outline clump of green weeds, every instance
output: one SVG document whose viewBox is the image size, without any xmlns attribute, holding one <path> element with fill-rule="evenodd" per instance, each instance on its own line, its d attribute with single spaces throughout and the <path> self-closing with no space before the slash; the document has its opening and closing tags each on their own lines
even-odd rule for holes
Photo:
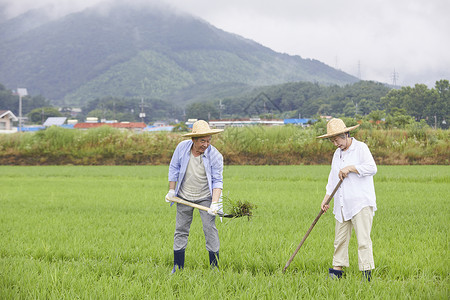
<svg viewBox="0 0 450 300">
<path fill-rule="evenodd" d="M 255 209 L 258 207 L 254 204 L 248 201 L 244 201 L 233 199 L 229 196 L 227 195 L 223 195 L 223 202 L 225 210 L 231 215 L 236 218 L 239 217 L 245 217 L 245 216 L 250 220 L 253 216 L 253 209 Z"/>
</svg>

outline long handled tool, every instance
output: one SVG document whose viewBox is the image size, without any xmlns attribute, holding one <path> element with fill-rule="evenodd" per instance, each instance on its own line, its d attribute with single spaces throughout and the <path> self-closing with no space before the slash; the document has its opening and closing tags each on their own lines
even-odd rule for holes
<svg viewBox="0 0 450 300">
<path fill-rule="evenodd" d="M 283 273 L 285 273 L 286 269 L 287 269 L 298 252 L 315 225 L 324 212 L 325 211 L 321 209 L 319 213 L 315 219 L 305 235 L 296 249 L 288 261 L 283 269 Z M 328 205 L 331 200 L 342 183 L 343 179 L 340 179 L 340 180 L 334 189 L 332 193 L 328 198 L 325 204 Z"/>
<path fill-rule="evenodd" d="M 182 199 L 178 197 L 173 197 L 167 200 L 185 205 L 202 210 L 207 211 L 209 210 L 209 207 L 204 206 L 187 201 Z M 224 214 L 216 211 L 215 214 L 216 214 L 221 217 L 230 218 L 234 218 L 239 216 L 228 214 Z"/>
</svg>

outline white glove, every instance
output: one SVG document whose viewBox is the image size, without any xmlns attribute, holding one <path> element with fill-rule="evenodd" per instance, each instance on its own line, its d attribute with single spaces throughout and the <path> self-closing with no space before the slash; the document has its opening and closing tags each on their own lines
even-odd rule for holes
<svg viewBox="0 0 450 300">
<path fill-rule="evenodd" d="M 215 216 L 220 209 L 220 203 L 218 202 L 212 202 L 208 211 L 208 215 L 209 214 L 213 216 Z"/>
<path fill-rule="evenodd" d="M 175 196 L 175 191 L 174 189 L 170 189 L 166 196 L 165 197 L 165 201 L 169 203 L 171 202 L 170 199 Z"/>
</svg>

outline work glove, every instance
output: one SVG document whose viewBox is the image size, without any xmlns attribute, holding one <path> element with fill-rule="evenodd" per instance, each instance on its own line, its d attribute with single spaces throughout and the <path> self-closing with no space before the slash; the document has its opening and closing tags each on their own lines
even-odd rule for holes
<svg viewBox="0 0 450 300">
<path fill-rule="evenodd" d="M 175 196 L 175 191 L 174 189 L 170 189 L 166 196 L 165 197 L 165 201 L 169 203 L 171 202 L 170 199 Z"/>
<path fill-rule="evenodd" d="M 208 214 L 213 215 L 211 216 L 215 216 L 220 210 L 221 208 L 221 203 L 217 202 L 212 202 L 208 211 Z"/>
</svg>

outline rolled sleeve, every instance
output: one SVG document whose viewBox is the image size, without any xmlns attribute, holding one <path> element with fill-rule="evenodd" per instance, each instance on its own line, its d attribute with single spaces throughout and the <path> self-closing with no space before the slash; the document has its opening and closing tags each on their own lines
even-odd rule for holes
<svg viewBox="0 0 450 300">
<path fill-rule="evenodd" d="M 183 179 L 189 158 L 189 152 L 192 145 L 192 141 L 187 140 L 178 144 L 174 152 L 170 163 L 169 168 L 168 180 L 180 183 Z M 178 192 L 180 184 L 177 184 L 176 192 Z"/>
<path fill-rule="evenodd" d="M 211 154 L 211 185 L 212 189 L 219 188 L 219 189 L 223 189 L 223 157 L 217 149 L 213 148 L 213 150 Z"/>
<path fill-rule="evenodd" d="M 179 151 L 179 147 L 177 147 L 174 152 L 170 163 L 169 168 L 168 180 L 170 181 L 174 181 L 174 182 L 178 181 L 179 171 L 180 173 L 180 168 Z"/>
<path fill-rule="evenodd" d="M 358 172 L 358 177 L 371 176 L 375 175 L 377 172 L 377 167 L 372 155 L 367 145 L 365 144 L 361 144 L 361 148 L 360 157 L 361 164 L 359 164 L 355 165 L 355 167 Z"/>
</svg>

